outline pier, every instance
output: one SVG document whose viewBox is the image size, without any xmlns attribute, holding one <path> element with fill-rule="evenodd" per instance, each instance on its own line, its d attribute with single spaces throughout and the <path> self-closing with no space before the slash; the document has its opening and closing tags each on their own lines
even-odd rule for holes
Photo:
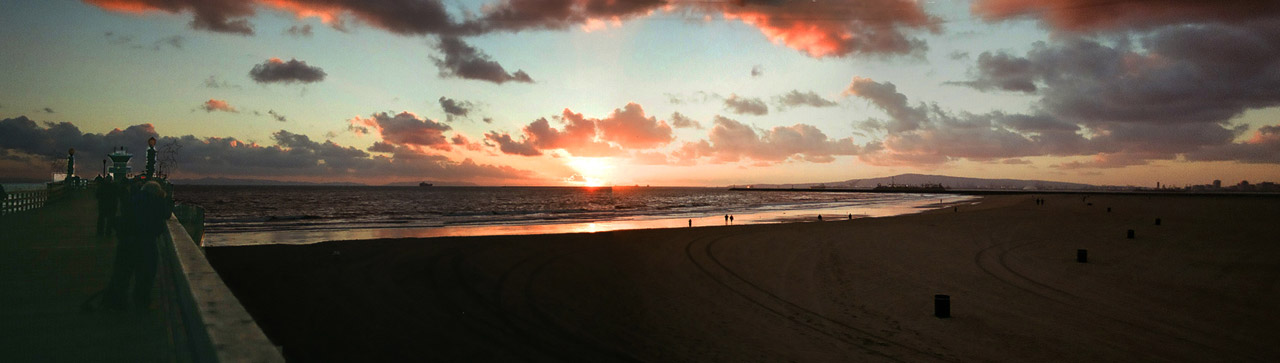
<svg viewBox="0 0 1280 363">
<path fill-rule="evenodd" d="M 0 218 L 0 361 L 114 361 L 131 362 L 154 361 L 203 362 L 236 361 L 283 361 L 279 353 L 207 263 L 201 250 L 176 218 L 170 217 L 167 233 L 158 240 L 159 262 L 151 309 L 116 312 L 83 310 L 81 305 L 107 286 L 115 255 L 115 238 L 95 236 L 97 204 L 91 189 L 65 190 L 56 198 L 41 200 L 39 206 L 7 210 Z"/>
</svg>

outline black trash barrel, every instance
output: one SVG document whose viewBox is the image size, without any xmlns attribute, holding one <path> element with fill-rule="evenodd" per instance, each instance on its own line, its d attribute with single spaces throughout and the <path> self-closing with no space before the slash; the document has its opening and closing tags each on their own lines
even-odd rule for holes
<svg viewBox="0 0 1280 363">
<path fill-rule="evenodd" d="M 1154 224 L 1158 226 L 1159 225 L 1161 225 L 1161 220 L 1160 218 L 1156 218 Z"/>
<path fill-rule="evenodd" d="M 1127 231 L 1127 238 L 1130 239 L 1134 239 L 1135 237 L 1135 231 L 1131 229 Z"/>
<path fill-rule="evenodd" d="M 1087 263 L 1087 250 L 1085 249 L 1078 249 L 1077 252 L 1077 259 L 1076 257 L 1077 262 L 1082 263 Z"/>
<path fill-rule="evenodd" d="M 937 294 L 935 297 L 935 316 L 939 318 L 947 318 L 951 317 L 950 312 L 950 304 L 949 295 Z"/>
</svg>

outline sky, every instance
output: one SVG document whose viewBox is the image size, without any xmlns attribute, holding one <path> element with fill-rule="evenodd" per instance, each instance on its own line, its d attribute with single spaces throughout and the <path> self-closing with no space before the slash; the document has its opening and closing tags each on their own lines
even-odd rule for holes
<svg viewBox="0 0 1280 363">
<path fill-rule="evenodd" d="M 1280 4 L 1271 1 L 1029 0 L 156 0 L 0 1 L 0 180 L 44 180 L 64 168 L 67 149 L 76 148 L 79 175 L 99 174 L 102 160 L 117 145 L 141 155 L 148 137 L 157 137 L 165 172 L 176 179 L 211 177 L 378 184 L 424 181 L 486 185 L 713 185 L 824 182 L 912 173 L 1141 186 L 1280 181 Z"/>
</svg>

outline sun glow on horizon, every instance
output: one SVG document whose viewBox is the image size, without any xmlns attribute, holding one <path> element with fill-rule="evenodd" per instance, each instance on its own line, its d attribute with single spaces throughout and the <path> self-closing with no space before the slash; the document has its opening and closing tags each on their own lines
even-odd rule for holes
<svg viewBox="0 0 1280 363">
<path fill-rule="evenodd" d="M 608 186 L 611 182 L 612 172 L 615 166 L 611 157 L 570 157 L 566 164 L 578 173 L 566 179 L 567 183 L 589 187 Z"/>
</svg>

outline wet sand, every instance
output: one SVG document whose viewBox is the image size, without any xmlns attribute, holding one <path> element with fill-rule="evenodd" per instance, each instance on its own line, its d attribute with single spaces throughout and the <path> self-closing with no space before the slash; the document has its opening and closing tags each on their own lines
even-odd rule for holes
<svg viewBox="0 0 1280 363">
<path fill-rule="evenodd" d="M 392 239 L 293 246 L 208 247 L 209 259 L 273 341 L 293 360 L 584 361 L 724 362 L 951 361 L 1280 361 L 1276 329 L 1280 324 L 1280 244 L 1280 200 L 1273 198 L 1126 196 L 1091 196 L 1085 203 L 1080 196 L 1052 195 L 1042 207 L 1028 196 L 987 196 L 979 204 L 906 216 L 800 223 L 662 229 L 550 235 Z M 933 317 L 933 294 L 950 294 L 952 319 Z M 1076 263 L 1076 249 L 1088 249 L 1088 263 Z M 1128 228 L 1136 231 L 1136 239 L 1124 238 Z"/>
</svg>

